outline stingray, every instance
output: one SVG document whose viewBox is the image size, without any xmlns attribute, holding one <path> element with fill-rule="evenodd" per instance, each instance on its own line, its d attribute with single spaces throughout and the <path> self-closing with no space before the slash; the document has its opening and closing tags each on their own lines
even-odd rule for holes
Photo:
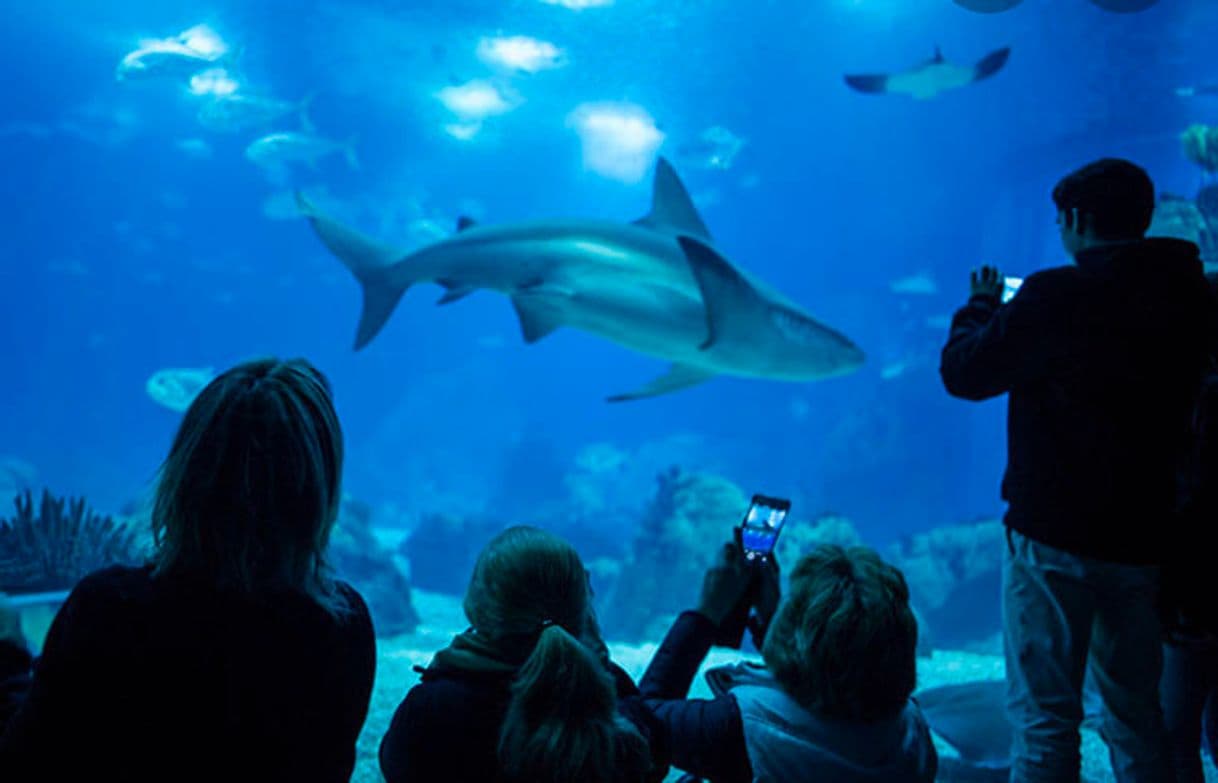
<svg viewBox="0 0 1218 783">
<path fill-rule="evenodd" d="M 941 686 L 919 691 L 915 697 L 934 733 L 954 748 L 962 760 L 973 766 L 997 770 L 1009 768 L 1013 731 L 1006 715 L 1007 683 L 1003 680 L 981 680 Z M 1084 691 L 1084 727 L 1098 728 L 1100 701 L 1089 680 Z"/>
<path fill-rule="evenodd" d="M 919 99 L 931 98 L 942 92 L 963 87 L 992 76 L 1004 67 L 1010 56 L 1010 48 L 1003 48 L 991 53 L 974 65 L 961 65 L 949 62 L 943 56 L 937 46 L 931 59 L 911 69 L 891 74 L 875 74 L 845 75 L 846 84 L 859 92 L 877 94 L 904 94 Z"/>
</svg>

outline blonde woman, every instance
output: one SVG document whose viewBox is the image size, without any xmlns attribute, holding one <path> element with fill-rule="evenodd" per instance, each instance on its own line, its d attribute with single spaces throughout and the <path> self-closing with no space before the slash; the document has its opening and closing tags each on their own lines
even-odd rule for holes
<svg viewBox="0 0 1218 783">
<path fill-rule="evenodd" d="M 156 546 L 152 562 L 144 567 L 111 567 L 87 576 L 73 590 L 50 628 L 28 697 L 0 741 L 0 780 L 192 781 L 348 781 L 354 767 L 355 742 L 367 712 L 375 665 L 375 640 L 368 611 L 356 591 L 330 574 L 324 553 L 338 512 L 343 451 L 341 431 L 326 378 L 306 361 L 267 359 L 240 364 L 211 381 L 186 412 L 161 471 L 152 520 Z"/>
</svg>

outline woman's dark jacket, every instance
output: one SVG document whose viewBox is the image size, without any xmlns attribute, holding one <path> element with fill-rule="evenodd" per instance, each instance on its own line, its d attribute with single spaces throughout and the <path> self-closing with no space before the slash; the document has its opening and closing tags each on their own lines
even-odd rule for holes
<svg viewBox="0 0 1218 783">
<path fill-rule="evenodd" d="M 509 704 L 512 672 L 481 672 L 432 666 L 422 672 L 422 681 L 410 690 L 398 708 L 380 747 L 380 766 L 387 783 L 450 783 L 454 781 L 475 781 L 490 783 L 501 780 L 497 755 L 499 736 Z M 627 674 L 615 665 L 611 665 L 619 696 L 618 709 L 643 735 L 652 750 L 654 783 L 662 781 L 668 771 L 667 740 L 662 727 L 643 703 L 636 687 Z"/>
<path fill-rule="evenodd" d="M 375 637 L 366 605 L 351 586 L 339 585 L 351 611 L 338 620 L 305 595 L 286 593 L 258 599 L 217 593 L 213 585 L 176 578 L 153 578 L 150 568 L 114 567 L 87 576 L 73 590 L 51 626 L 27 697 L 0 740 L 0 780 L 181 781 L 348 781 L 355 765 L 355 744 L 368 710 L 375 668 Z"/>
</svg>

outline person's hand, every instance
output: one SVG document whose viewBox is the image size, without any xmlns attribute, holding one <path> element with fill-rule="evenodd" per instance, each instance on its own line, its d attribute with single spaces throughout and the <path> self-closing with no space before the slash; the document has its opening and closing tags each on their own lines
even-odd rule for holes
<svg viewBox="0 0 1218 783">
<path fill-rule="evenodd" d="M 27 645 L 22 629 L 19 612 L 13 607 L 4 594 L 0 592 L 0 643 L 9 643 L 23 648 Z"/>
<path fill-rule="evenodd" d="M 748 626 L 754 645 L 758 650 L 762 649 L 765 637 L 780 602 L 780 568 L 775 556 L 772 554 L 758 565 L 759 574 L 757 594 L 753 606 L 754 612 L 749 615 Z"/>
<path fill-rule="evenodd" d="M 986 265 L 972 271 L 970 275 L 970 284 L 971 296 L 984 296 L 1001 299 L 1004 287 L 1004 280 L 998 268 Z"/>
<path fill-rule="evenodd" d="M 718 557 L 705 573 L 701 597 L 697 611 L 705 616 L 719 627 L 740 601 L 749 585 L 752 577 L 752 572 L 743 556 L 742 549 L 739 543 L 733 542 L 723 545 Z"/>
<path fill-rule="evenodd" d="M 771 554 L 759 567 L 760 572 L 758 592 L 754 607 L 762 624 L 767 627 L 776 612 L 781 598 L 780 575 L 780 568 L 775 555 Z"/>
</svg>

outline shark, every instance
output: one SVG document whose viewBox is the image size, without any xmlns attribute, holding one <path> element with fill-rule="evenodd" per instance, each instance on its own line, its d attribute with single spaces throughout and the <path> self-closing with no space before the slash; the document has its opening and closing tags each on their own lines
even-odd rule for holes
<svg viewBox="0 0 1218 783">
<path fill-rule="evenodd" d="M 933 57 L 912 69 L 892 74 L 845 75 L 845 83 L 858 92 L 877 94 L 904 94 L 920 100 L 932 98 L 945 91 L 961 88 L 992 76 L 1004 67 L 1010 56 L 1010 47 L 1002 48 L 991 53 L 974 65 L 964 66 L 947 61 L 937 46 Z"/>
<path fill-rule="evenodd" d="M 662 157 L 656 163 L 650 212 L 632 223 L 574 219 L 547 220 L 484 226 L 462 217 L 454 235 L 409 252 L 367 236 L 322 213 L 302 193 L 296 193 L 299 209 L 323 244 L 344 263 L 363 287 L 363 306 L 355 337 L 355 350 L 363 349 L 381 330 L 408 289 L 417 283 L 437 283 L 446 290 L 437 303 L 446 306 L 482 289 L 498 292 L 511 299 L 526 343 L 535 343 L 563 326 L 595 334 L 637 352 L 670 361 L 669 370 L 640 388 L 608 397 L 610 403 L 641 399 L 679 391 L 722 375 L 799 382 L 845 375 L 862 366 L 865 354 L 847 336 L 823 324 L 778 291 L 734 265 L 716 245 L 672 165 Z"/>
</svg>

